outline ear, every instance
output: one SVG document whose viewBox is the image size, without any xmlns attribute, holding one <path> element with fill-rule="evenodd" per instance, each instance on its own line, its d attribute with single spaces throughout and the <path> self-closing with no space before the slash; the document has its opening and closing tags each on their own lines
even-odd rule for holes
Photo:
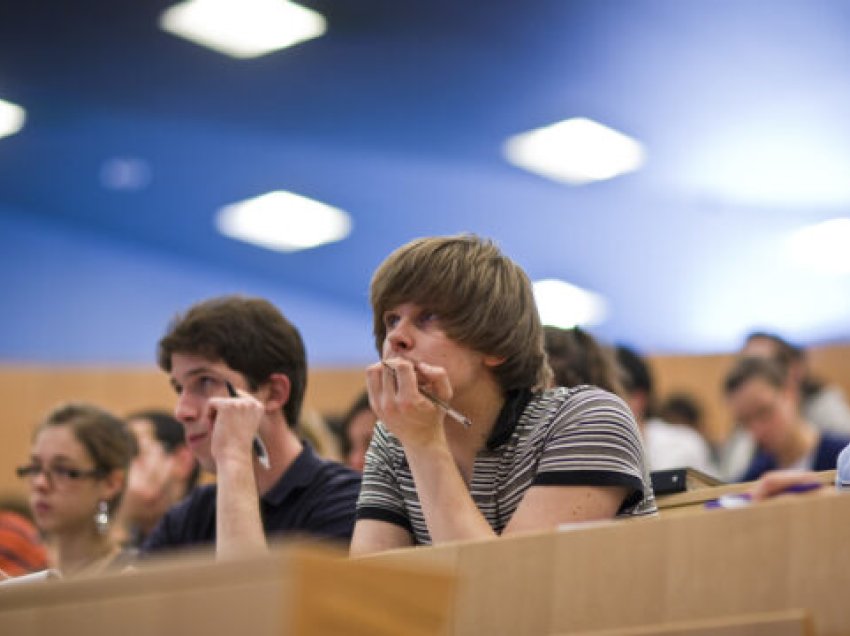
<svg viewBox="0 0 850 636">
<path fill-rule="evenodd" d="M 285 374 L 279 373 L 273 373 L 269 378 L 267 382 L 269 389 L 268 395 L 265 399 L 264 402 L 266 412 L 280 412 L 289 399 L 291 391 L 291 383 L 289 378 Z"/>
<path fill-rule="evenodd" d="M 124 489 L 126 477 L 126 471 L 122 469 L 115 469 L 108 473 L 101 481 L 101 500 L 110 501 Z"/>
<path fill-rule="evenodd" d="M 483 363 L 486 367 L 493 368 L 497 367 L 504 363 L 506 359 L 504 356 L 486 355 L 483 358 Z"/>
</svg>

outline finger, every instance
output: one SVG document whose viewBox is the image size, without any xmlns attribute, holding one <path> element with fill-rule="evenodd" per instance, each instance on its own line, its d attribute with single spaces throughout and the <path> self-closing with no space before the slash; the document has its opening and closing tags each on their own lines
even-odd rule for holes
<svg viewBox="0 0 850 636">
<path fill-rule="evenodd" d="M 383 414 L 382 403 L 382 394 L 384 383 L 384 376 L 385 370 L 381 363 L 376 363 L 367 367 L 366 372 L 366 386 L 369 399 L 370 407 L 379 417 Z"/>
<path fill-rule="evenodd" d="M 419 383 L 417 377 L 416 370 L 411 362 L 400 358 L 396 358 L 386 362 L 385 367 L 392 378 L 395 393 L 400 397 L 409 399 L 413 396 L 418 393 L 418 387 Z"/>
<path fill-rule="evenodd" d="M 417 368 L 424 381 L 423 384 L 437 397 L 446 401 L 450 400 L 453 395 L 453 390 L 447 374 L 444 368 L 430 365 L 425 363 L 418 363 Z"/>
</svg>

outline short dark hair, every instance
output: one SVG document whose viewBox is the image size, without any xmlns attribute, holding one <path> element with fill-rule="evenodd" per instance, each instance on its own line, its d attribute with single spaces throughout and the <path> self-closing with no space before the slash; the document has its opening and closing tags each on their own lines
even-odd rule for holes
<svg viewBox="0 0 850 636">
<path fill-rule="evenodd" d="M 252 390 L 256 390 L 275 373 L 286 374 L 290 383 L 290 397 L 282 409 L 289 427 L 295 427 L 299 419 L 307 378 L 306 352 L 299 332 L 274 305 L 264 299 L 232 295 L 213 298 L 196 304 L 183 314 L 178 314 L 172 321 L 158 345 L 158 364 L 166 372 L 171 372 L 171 356 L 176 353 L 198 355 L 213 361 L 223 361 L 227 366 L 243 375 Z"/>
<path fill-rule="evenodd" d="M 787 368 L 776 360 L 752 356 L 746 356 L 738 359 L 724 380 L 724 391 L 727 396 L 738 390 L 748 381 L 755 378 L 763 379 L 775 388 L 783 388 L 787 377 Z"/>
<path fill-rule="evenodd" d="M 641 417 L 650 417 L 654 410 L 654 384 L 650 369 L 643 357 L 630 347 L 621 344 L 616 346 L 615 351 L 618 364 L 620 368 L 622 381 L 626 393 L 643 392 L 647 395 L 647 408 Z"/>
<path fill-rule="evenodd" d="M 177 419 L 167 412 L 159 409 L 149 409 L 131 413 L 125 418 L 128 423 L 134 420 L 145 420 L 151 423 L 154 436 L 168 454 L 172 454 L 177 449 L 186 445 L 184 429 L 182 425 Z M 187 480 L 186 488 L 187 492 L 196 486 L 200 475 L 200 466 L 196 460 L 193 469 Z"/>
</svg>

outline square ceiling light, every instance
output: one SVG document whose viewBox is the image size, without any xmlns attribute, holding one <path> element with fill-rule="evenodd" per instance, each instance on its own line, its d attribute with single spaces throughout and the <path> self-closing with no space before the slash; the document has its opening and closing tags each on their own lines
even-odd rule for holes
<svg viewBox="0 0 850 636">
<path fill-rule="evenodd" d="M 16 104 L 0 99 L 0 137 L 8 136 L 17 132 L 23 127 L 26 117 L 25 110 Z"/>
<path fill-rule="evenodd" d="M 321 35 L 326 31 L 326 22 L 322 15 L 303 6 L 284 0 L 186 0 L 167 9 L 160 17 L 160 27 L 171 33 L 238 59 L 257 57 Z"/>
<path fill-rule="evenodd" d="M 300 195 L 285 191 L 276 191 L 229 205 L 221 209 L 216 218 L 217 229 L 226 236 L 275 251 L 290 252 L 314 247 L 343 239 L 350 233 L 352 225 L 349 215 L 342 210 Z"/>
<path fill-rule="evenodd" d="M 635 140 L 619 132 L 586 118 L 573 118 L 513 136 L 506 141 L 503 148 L 505 158 L 516 166 L 560 182 L 576 185 L 607 179 L 638 169 L 644 162 L 645 154 L 641 145 Z"/>
<path fill-rule="evenodd" d="M 533 293 L 542 324 L 568 329 L 577 326 L 590 326 L 602 323 L 607 316 L 607 303 L 602 296 L 561 280 L 555 279 L 546 279 L 533 282 Z"/>
<path fill-rule="evenodd" d="M 806 226 L 793 233 L 788 240 L 788 247 L 792 259 L 800 265 L 822 274 L 840 276 L 850 275 L 850 218 L 843 217 L 829 220 L 813 225 Z"/>
</svg>

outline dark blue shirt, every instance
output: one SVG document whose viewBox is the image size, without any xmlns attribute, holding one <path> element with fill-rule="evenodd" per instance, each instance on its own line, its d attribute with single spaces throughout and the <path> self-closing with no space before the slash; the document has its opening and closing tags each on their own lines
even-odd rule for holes
<svg viewBox="0 0 850 636">
<path fill-rule="evenodd" d="M 297 535 L 338 540 L 346 544 L 350 541 L 355 520 L 356 502 L 360 487 L 360 474 L 338 463 L 322 459 L 305 443 L 303 450 L 277 483 L 260 500 L 260 512 L 265 533 L 268 538 Z M 209 484 L 195 489 L 182 501 L 170 509 L 147 538 L 141 548 L 142 554 L 190 546 L 214 544 L 216 535 L 216 484 Z"/>
<path fill-rule="evenodd" d="M 825 432 L 820 434 L 820 439 L 815 449 L 812 470 L 817 471 L 832 470 L 836 469 L 838 455 L 850 442 L 849 438 Z M 749 466 L 739 481 L 744 482 L 756 480 L 767 471 L 778 469 L 776 459 L 765 451 L 759 449 L 754 456 Z"/>
</svg>

